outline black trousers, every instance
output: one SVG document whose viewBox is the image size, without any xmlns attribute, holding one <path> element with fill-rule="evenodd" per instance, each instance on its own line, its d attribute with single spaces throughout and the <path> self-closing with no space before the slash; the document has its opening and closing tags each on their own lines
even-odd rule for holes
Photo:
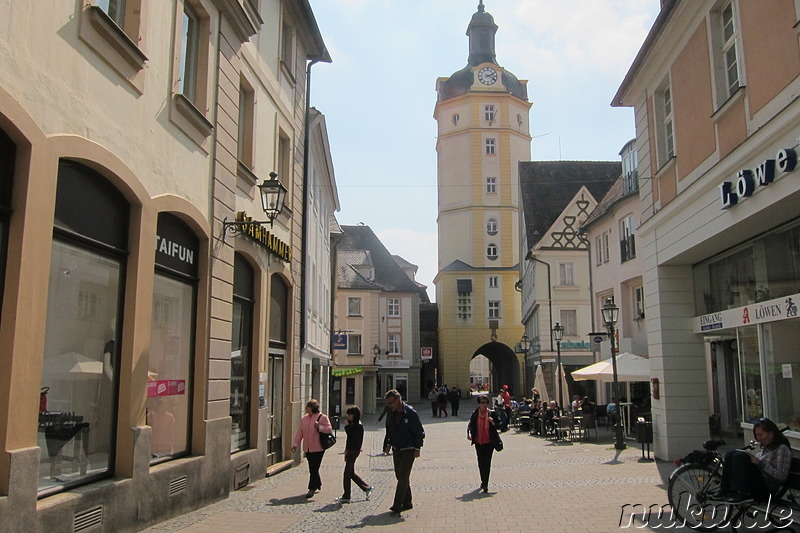
<svg viewBox="0 0 800 533">
<path fill-rule="evenodd" d="M 744 451 L 736 449 L 731 449 L 726 452 L 723 465 L 721 488 L 725 492 L 734 490 L 755 496 L 759 496 L 768 493 L 769 489 L 764 480 L 760 470 L 755 464 L 753 464 L 748 453 Z"/>
<path fill-rule="evenodd" d="M 306 452 L 306 458 L 308 462 L 310 476 L 308 486 L 308 490 L 318 490 L 322 488 L 322 483 L 319 472 L 325 451 L 321 451 L 319 452 Z"/>
<path fill-rule="evenodd" d="M 397 480 L 397 485 L 392 509 L 410 508 L 412 504 L 412 491 L 410 485 L 410 477 L 415 457 L 415 449 L 399 450 L 393 447 L 393 459 L 395 476 Z"/>
<path fill-rule="evenodd" d="M 491 443 L 485 444 L 477 444 L 476 442 L 475 446 L 482 487 L 488 487 L 488 484 L 490 475 L 492 455 L 494 451 L 494 447 Z"/>
<path fill-rule="evenodd" d="M 357 458 L 360 454 L 360 450 L 346 450 L 344 451 L 345 465 L 343 480 L 343 498 L 351 498 L 351 482 L 355 482 L 358 487 L 363 490 L 366 490 L 369 486 L 355 471 L 354 465 Z"/>
<path fill-rule="evenodd" d="M 451 401 L 451 413 L 454 417 L 458 415 L 459 406 L 460 402 L 458 401 Z"/>
</svg>

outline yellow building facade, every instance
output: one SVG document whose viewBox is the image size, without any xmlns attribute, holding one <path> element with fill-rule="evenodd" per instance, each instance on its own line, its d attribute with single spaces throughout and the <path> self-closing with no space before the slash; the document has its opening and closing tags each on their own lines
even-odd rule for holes
<svg viewBox="0 0 800 533">
<path fill-rule="evenodd" d="M 438 273 L 435 281 L 437 302 L 439 306 L 439 376 L 442 383 L 466 387 L 470 380 L 470 362 L 476 355 L 484 355 L 492 362 L 494 387 L 506 384 L 521 393 L 523 360 L 514 350 L 522 335 L 519 292 L 515 288 L 519 278 L 519 195 L 518 162 L 530 159 L 529 108 L 526 84 L 496 63 L 494 42 L 497 26 L 481 2 L 467 29 L 470 51 L 468 65 L 451 76 L 437 79 L 437 102 L 434 113 L 438 126 Z"/>
</svg>

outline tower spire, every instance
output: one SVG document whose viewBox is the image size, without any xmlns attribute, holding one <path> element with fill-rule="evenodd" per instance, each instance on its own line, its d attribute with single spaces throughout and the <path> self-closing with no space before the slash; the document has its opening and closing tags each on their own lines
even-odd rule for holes
<svg viewBox="0 0 800 533">
<path fill-rule="evenodd" d="M 482 12 L 481 13 L 485 11 L 485 7 L 483 1 L 484 0 L 479 0 L 478 11 L 478 12 Z"/>
</svg>

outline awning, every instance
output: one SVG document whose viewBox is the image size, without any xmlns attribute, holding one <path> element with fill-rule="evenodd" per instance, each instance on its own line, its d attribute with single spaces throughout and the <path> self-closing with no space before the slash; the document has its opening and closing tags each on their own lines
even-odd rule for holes
<svg viewBox="0 0 800 533">
<path fill-rule="evenodd" d="M 648 381 L 650 378 L 650 368 L 649 359 L 625 352 L 616 356 L 618 379 L 620 381 L 627 382 Z M 602 382 L 613 382 L 613 371 L 611 358 L 605 360 L 575 371 L 571 373 L 575 381 L 584 380 L 594 380 Z"/>
<path fill-rule="evenodd" d="M 363 372 L 363 367 L 350 367 L 346 368 L 334 368 L 332 371 L 332 375 L 335 377 L 354 375 Z"/>
</svg>

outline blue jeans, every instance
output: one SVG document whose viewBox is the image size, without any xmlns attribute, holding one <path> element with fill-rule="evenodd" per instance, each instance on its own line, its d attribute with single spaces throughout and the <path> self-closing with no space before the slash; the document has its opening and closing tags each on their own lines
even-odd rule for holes
<svg viewBox="0 0 800 533">
<path fill-rule="evenodd" d="M 754 496 L 759 496 L 769 492 L 769 488 L 763 478 L 760 470 L 750 459 L 750 455 L 744 451 L 736 449 L 726 451 L 724 460 L 721 487 L 724 492 L 735 491 Z"/>
</svg>

